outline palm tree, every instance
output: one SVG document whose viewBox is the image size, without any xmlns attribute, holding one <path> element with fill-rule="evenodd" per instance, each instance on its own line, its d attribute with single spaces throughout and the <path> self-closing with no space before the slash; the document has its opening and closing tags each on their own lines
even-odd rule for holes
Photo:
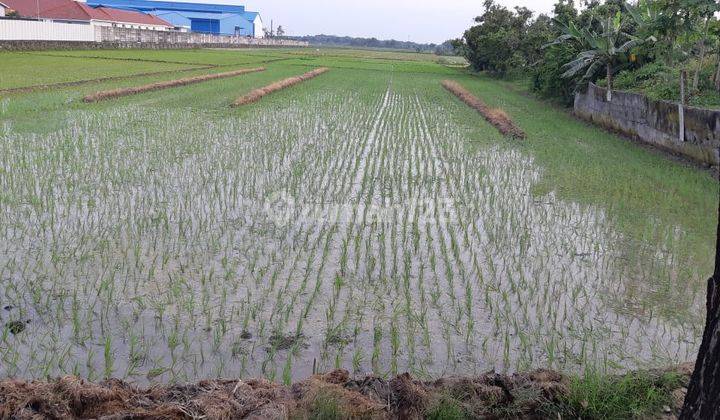
<svg viewBox="0 0 720 420">
<path fill-rule="evenodd" d="M 557 22 L 563 32 L 551 45 L 569 42 L 574 42 L 580 44 L 584 50 L 579 53 L 576 59 L 565 65 L 566 70 L 561 77 L 568 78 L 574 77 L 584 72 L 580 83 L 584 84 L 591 80 L 605 66 L 607 81 L 607 101 L 611 101 L 612 97 L 614 66 L 621 56 L 625 55 L 633 48 L 647 41 L 654 40 L 654 37 L 643 39 L 623 31 L 622 14 L 618 12 L 614 17 L 609 17 L 604 20 L 599 20 L 600 31 L 598 32 L 590 28 L 581 29 L 572 22 L 565 24 Z"/>
</svg>

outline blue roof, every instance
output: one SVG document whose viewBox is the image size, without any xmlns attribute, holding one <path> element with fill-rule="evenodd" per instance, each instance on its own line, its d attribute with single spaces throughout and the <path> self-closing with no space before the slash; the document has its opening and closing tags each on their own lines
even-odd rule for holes
<svg viewBox="0 0 720 420">
<path fill-rule="evenodd" d="M 259 13 L 246 11 L 244 6 L 234 5 L 195 3 L 188 3 L 176 1 L 136 0 L 87 0 L 87 4 L 92 7 L 105 6 L 120 9 L 137 11 L 163 17 L 175 26 L 190 26 L 191 31 L 221 34 L 238 34 L 255 36 L 255 30 L 254 23 Z"/>
<path fill-rule="evenodd" d="M 200 19 L 221 20 L 231 18 L 244 18 L 244 16 L 239 16 L 238 14 L 228 13 L 215 13 L 193 12 L 189 12 L 166 10 L 159 10 L 152 13 L 154 15 L 159 16 L 171 13 L 175 13 L 181 16 L 188 18 L 196 19 Z"/>
<path fill-rule="evenodd" d="M 164 10 L 213 13 L 226 13 L 245 14 L 245 6 L 239 6 L 216 4 L 191 3 L 167 1 L 135 0 L 87 0 L 87 4 L 94 7 L 100 6 L 104 6 L 124 9 L 145 11 Z"/>
<path fill-rule="evenodd" d="M 245 11 L 243 14 L 245 18 L 246 19 L 251 22 L 255 22 L 254 21 L 259 14 L 258 12 L 251 12 Z"/>
</svg>

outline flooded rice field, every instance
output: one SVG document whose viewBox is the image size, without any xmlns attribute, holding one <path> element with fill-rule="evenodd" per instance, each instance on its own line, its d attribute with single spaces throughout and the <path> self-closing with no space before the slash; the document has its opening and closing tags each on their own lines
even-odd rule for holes
<svg viewBox="0 0 720 420">
<path fill-rule="evenodd" d="M 573 371 L 594 367 L 611 370 L 692 360 L 700 341 L 705 272 L 687 265 L 680 227 L 638 220 L 659 242 L 640 241 L 628 234 L 605 209 L 531 192 L 544 171 L 531 155 L 509 142 L 474 142 L 477 133 L 452 116 L 464 105 L 391 84 L 363 92 L 327 89 L 271 107 L 200 121 L 190 111 L 150 109 L 132 105 L 98 111 L 70 111 L 64 128 L 41 135 L 15 131 L 9 122 L 0 128 L 0 324 L 0 376 L 36 378 L 73 373 L 87 378 L 118 377 L 140 382 L 185 381 L 210 377 L 262 376 L 286 382 L 340 366 L 354 372 L 385 375 L 408 371 L 419 377 L 520 370 L 543 365 Z"/>
</svg>

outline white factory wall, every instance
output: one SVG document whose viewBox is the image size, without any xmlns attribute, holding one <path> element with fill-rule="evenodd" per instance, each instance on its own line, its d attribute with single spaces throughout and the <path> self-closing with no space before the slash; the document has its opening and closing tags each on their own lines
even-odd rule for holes
<svg viewBox="0 0 720 420">
<path fill-rule="evenodd" d="M 93 26 L 88 23 L 84 24 L 64 23 L 45 21 L 32 21 L 18 20 L 0 19 L 0 40 L 33 40 L 56 41 L 95 41 L 95 31 Z"/>
</svg>

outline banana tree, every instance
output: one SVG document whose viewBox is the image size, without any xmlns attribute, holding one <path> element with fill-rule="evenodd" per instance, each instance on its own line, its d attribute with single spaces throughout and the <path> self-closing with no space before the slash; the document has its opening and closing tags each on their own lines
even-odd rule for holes
<svg viewBox="0 0 720 420">
<path fill-rule="evenodd" d="M 584 50 L 579 53 L 576 59 L 566 64 L 562 77 L 569 78 L 584 74 L 580 83 L 587 83 L 604 67 L 606 72 L 607 82 L 607 101 L 612 101 L 614 67 L 621 57 L 627 55 L 631 49 L 642 44 L 647 41 L 654 40 L 653 36 L 646 39 L 627 33 L 623 29 L 622 14 L 618 12 L 614 17 L 610 17 L 599 21 L 600 32 L 587 28 L 578 28 L 573 21 L 566 25 L 558 22 L 559 26 L 563 32 L 554 42 L 549 45 L 571 42 L 579 43 Z"/>
</svg>

